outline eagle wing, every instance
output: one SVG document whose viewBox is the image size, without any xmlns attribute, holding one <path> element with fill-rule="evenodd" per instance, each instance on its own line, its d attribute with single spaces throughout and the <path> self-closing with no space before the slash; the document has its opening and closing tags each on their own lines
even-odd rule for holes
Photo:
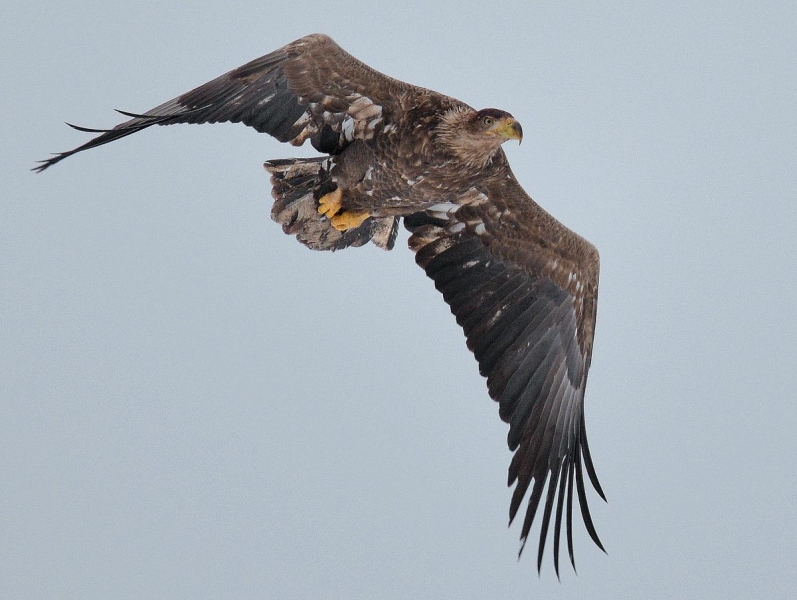
<svg viewBox="0 0 797 600">
<path fill-rule="evenodd" d="M 319 150 L 328 152 L 354 139 L 370 139 L 401 110 L 396 100 L 405 91 L 422 89 L 379 73 L 343 50 L 329 36 L 314 34 L 297 40 L 142 114 L 118 111 L 132 118 L 107 131 L 71 125 L 78 130 L 101 134 L 83 145 L 40 162 L 35 170 L 41 171 L 75 153 L 111 142 L 156 124 L 241 122 L 261 132 L 270 134 L 281 141 L 299 145 L 311 137 Z"/>
<path fill-rule="evenodd" d="M 582 470 L 584 466 L 595 489 L 605 499 L 590 457 L 584 422 L 584 393 L 591 356 L 596 310 L 599 257 L 596 249 L 545 212 L 524 191 L 505 162 L 499 177 L 493 177 L 483 186 L 474 187 L 460 203 L 445 203 L 405 218 L 405 224 L 412 233 L 409 242 L 418 263 L 432 279 L 466 334 L 467 344 L 479 363 L 480 373 L 486 377 L 490 396 L 499 403 L 500 418 L 509 424 L 508 444 L 514 455 L 508 472 L 508 485 L 516 484 L 510 506 L 510 525 L 531 487 L 521 535 L 521 554 L 548 480 L 536 563 L 539 571 L 555 500 L 554 563 L 558 577 L 559 538 L 565 506 L 568 551 L 573 567 L 572 519 L 573 489 L 577 491 L 582 517 L 591 538 L 603 549 L 589 513 Z"/>
</svg>

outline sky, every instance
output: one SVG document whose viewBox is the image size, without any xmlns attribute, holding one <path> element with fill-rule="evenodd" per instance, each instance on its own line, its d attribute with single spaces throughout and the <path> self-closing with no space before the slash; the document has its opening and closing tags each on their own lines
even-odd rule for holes
<svg viewBox="0 0 797 600">
<path fill-rule="evenodd" d="M 305 599 L 635 598 L 793 598 L 797 592 L 795 340 L 797 183 L 797 6 L 792 2 L 464 2 L 332 3 L 142 1 L 132 5 L 69 1 L 11 5 L 1 23 L 0 175 L 0 598 L 285 598 Z M 240 125 L 158 127 L 66 160 L 39 176 L 29 172 L 35 161 L 88 139 L 62 122 L 106 128 L 121 120 L 112 108 L 142 112 L 307 33 L 326 32 L 351 53 L 386 74 L 460 98 L 473 106 L 507 109 L 523 124 L 524 144 L 505 146 L 516 177 L 538 203 L 601 250 L 600 301 L 586 406 L 590 448 L 608 503 L 590 491 L 590 508 L 608 555 L 593 546 L 580 522 L 575 527 L 576 574 L 565 564 L 557 581 L 549 552 L 538 577 L 532 552 L 517 560 L 519 523 L 508 529 L 507 432 L 451 313 L 408 251 L 405 232 L 389 254 L 371 245 L 332 254 L 308 251 L 271 221 L 266 159 L 315 154 L 311 147 L 292 148 Z"/>
</svg>

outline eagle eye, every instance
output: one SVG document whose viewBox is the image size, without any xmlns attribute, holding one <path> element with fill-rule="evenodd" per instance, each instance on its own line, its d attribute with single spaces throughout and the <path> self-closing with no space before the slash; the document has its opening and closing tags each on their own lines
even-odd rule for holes
<svg viewBox="0 0 797 600">
<path fill-rule="evenodd" d="M 489 116 L 485 116 L 483 119 L 483 123 L 487 126 L 491 126 L 495 124 L 495 120 L 493 117 Z"/>
</svg>

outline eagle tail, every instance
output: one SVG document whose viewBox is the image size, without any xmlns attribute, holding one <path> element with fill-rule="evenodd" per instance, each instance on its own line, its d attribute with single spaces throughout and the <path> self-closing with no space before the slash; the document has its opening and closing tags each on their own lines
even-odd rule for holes
<svg viewBox="0 0 797 600">
<path fill-rule="evenodd" d="M 271 175 L 272 193 L 274 200 L 271 215 L 273 220 L 281 224 L 284 232 L 295 236 L 301 243 L 314 250 L 339 250 L 350 246 L 359 247 L 370 241 L 387 251 L 393 248 L 398 230 L 399 217 L 368 218 L 359 226 L 343 231 L 336 230 L 327 218 L 318 212 L 319 198 L 325 193 L 333 190 L 335 184 L 330 181 L 327 157 L 270 160 L 263 165 Z"/>
</svg>

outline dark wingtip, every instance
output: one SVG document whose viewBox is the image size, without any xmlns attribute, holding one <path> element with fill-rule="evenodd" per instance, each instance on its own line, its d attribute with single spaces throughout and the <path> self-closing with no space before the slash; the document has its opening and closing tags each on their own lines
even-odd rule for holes
<svg viewBox="0 0 797 600">
<path fill-rule="evenodd" d="M 32 171 L 36 173 L 40 173 L 64 158 L 63 153 L 54 153 L 53 158 L 42 160 L 37 161 L 35 162 L 40 163 L 30 169 Z"/>
<path fill-rule="evenodd" d="M 135 113 L 130 112 L 118 109 L 113 109 L 117 112 L 123 115 L 128 117 L 147 120 L 158 119 L 162 119 L 163 116 L 150 115 Z"/>
<path fill-rule="evenodd" d="M 593 523 L 589 510 L 585 489 L 581 466 L 580 456 L 577 455 L 577 461 L 575 467 L 576 488 L 580 506 L 583 521 L 589 535 L 595 544 L 606 553 L 606 551 L 598 535 Z"/>
<path fill-rule="evenodd" d="M 606 496 L 598 479 L 592 460 L 587 437 L 584 416 L 582 412 L 581 419 L 581 434 L 580 439 L 582 447 L 582 452 L 587 473 L 593 487 L 602 499 L 608 503 Z"/>
<path fill-rule="evenodd" d="M 106 129 L 101 129 L 89 128 L 65 122 L 65 124 L 74 129 L 82 132 L 93 133 L 107 133 L 112 130 Z"/>
</svg>

